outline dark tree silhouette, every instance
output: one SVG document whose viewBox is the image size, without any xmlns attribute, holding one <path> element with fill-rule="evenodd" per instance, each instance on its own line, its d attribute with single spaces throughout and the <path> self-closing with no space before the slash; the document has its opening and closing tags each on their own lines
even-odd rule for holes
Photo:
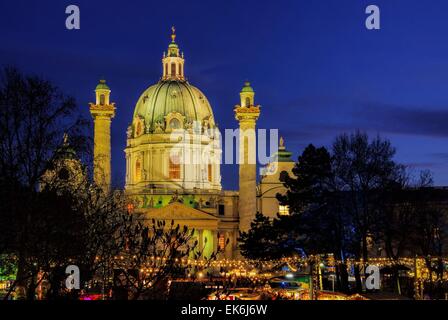
<svg viewBox="0 0 448 320">
<path fill-rule="evenodd" d="M 0 234 L 0 253 L 13 254 L 17 257 L 18 269 L 17 279 L 20 285 L 26 286 L 25 282 L 33 278 L 34 272 L 26 268 L 29 251 L 28 245 L 35 241 L 31 237 L 35 228 L 45 217 L 44 213 L 37 211 L 43 195 L 38 194 L 37 190 L 41 177 L 47 169 L 56 148 L 65 132 L 70 133 L 73 139 L 73 145 L 80 150 L 87 145 L 87 140 L 83 134 L 86 122 L 78 115 L 74 99 L 65 95 L 55 86 L 48 81 L 35 76 L 26 76 L 22 74 L 15 68 L 7 67 L 1 71 L 0 101 L 0 198 L 7 201 L 2 202 L 0 213 L 0 228 L 6 232 Z"/>
<path fill-rule="evenodd" d="M 348 291 L 348 276 L 344 260 L 345 256 L 350 254 L 349 250 L 351 242 L 351 223 L 342 208 L 342 194 L 338 187 L 337 180 L 332 167 L 332 158 L 326 148 L 316 148 L 310 144 L 303 152 L 292 171 L 294 177 L 286 176 L 284 184 L 288 192 L 283 196 L 278 193 L 277 197 L 281 204 L 287 205 L 291 208 L 292 216 L 280 217 L 286 229 L 291 225 L 299 224 L 300 241 L 297 243 L 306 254 L 312 254 L 333 253 L 337 261 L 342 261 L 336 266 L 337 282 L 342 291 Z"/>
<path fill-rule="evenodd" d="M 212 252 L 209 256 L 204 255 L 204 250 L 198 247 L 198 241 L 195 236 L 195 230 L 170 222 L 153 220 L 149 223 L 137 218 L 133 223 L 124 226 L 120 231 L 119 243 L 122 249 L 120 257 L 113 262 L 114 272 L 114 287 L 116 292 L 123 292 L 118 298 L 135 300 L 139 299 L 152 300 L 166 300 L 169 295 L 170 281 L 186 278 L 188 272 L 196 268 L 207 269 L 210 265 L 211 261 L 215 260 L 220 251 Z M 201 267 L 195 266 L 194 261 L 202 260 Z M 204 239 L 209 242 L 217 239 Z"/>
<path fill-rule="evenodd" d="M 347 270 L 344 262 L 346 258 L 362 259 L 366 263 L 374 244 L 385 246 L 389 256 L 393 256 L 392 250 L 397 250 L 396 257 L 406 252 L 400 248 L 400 233 L 394 233 L 402 222 L 404 230 L 402 236 L 413 227 L 408 214 L 397 215 L 398 202 L 406 203 L 405 198 L 399 196 L 408 187 L 405 185 L 406 169 L 392 160 L 395 152 L 389 141 L 377 137 L 370 140 L 365 133 L 356 132 L 350 135 L 343 134 L 337 137 L 333 145 L 331 154 L 324 148 L 315 148 L 312 144 L 305 149 L 292 171 L 293 176 L 287 175 L 283 177 L 287 191 L 285 195 L 277 195 L 280 204 L 289 206 L 291 214 L 287 216 L 280 216 L 270 222 L 257 217 L 252 229 L 241 237 L 243 252 L 246 256 L 263 257 L 270 252 L 268 248 L 277 246 L 282 256 L 292 255 L 299 251 L 309 255 L 332 253 L 340 264 L 336 266 L 338 283 L 343 290 L 347 290 Z M 357 290 L 361 292 L 361 268 L 356 264 L 355 273 L 357 281 Z M 256 243 L 266 241 L 263 250 L 256 249 Z M 406 239 L 401 239 L 404 245 L 405 240 L 409 246 L 409 235 Z"/>
<path fill-rule="evenodd" d="M 277 259 L 291 255 L 291 248 L 286 247 L 281 244 L 281 238 L 282 234 L 275 229 L 272 222 L 268 217 L 264 216 L 260 213 L 257 213 L 255 219 L 251 224 L 251 228 L 246 232 L 242 232 L 239 239 L 241 252 L 244 257 L 250 259 L 257 259 L 268 260 Z"/>
</svg>

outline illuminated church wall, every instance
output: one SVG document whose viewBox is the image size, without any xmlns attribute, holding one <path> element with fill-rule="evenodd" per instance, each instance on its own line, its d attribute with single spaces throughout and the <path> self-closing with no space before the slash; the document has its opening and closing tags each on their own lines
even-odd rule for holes
<svg viewBox="0 0 448 320">
<path fill-rule="evenodd" d="M 157 83 L 148 87 L 140 96 L 135 106 L 134 113 L 127 130 L 127 144 L 124 152 L 126 160 L 126 173 L 125 192 L 134 203 L 134 213 L 143 221 L 159 220 L 172 221 L 196 230 L 196 237 L 205 254 L 209 256 L 213 251 L 222 246 L 223 258 L 238 258 L 237 240 L 240 229 L 246 231 L 258 210 L 274 218 L 279 208 L 275 195 L 269 188 L 280 185 L 276 175 L 262 177 L 260 186 L 256 185 L 256 166 L 240 164 L 240 184 L 244 187 L 237 191 L 222 190 L 220 166 L 222 153 L 219 134 L 211 105 L 202 91 L 189 83 L 185 70 L 185 60 L 175 40 L 177 36 L 173 33 L 172 40 L 163 56 L 161 77 Z M 240 129 L 254 128 L 260 112 L 259 106 L 254 105 L 255 92 L 247 81 L 240 92 L 240 104 L 233 109 Z M 97 104 L 90 105 L 101 110 L 109 103 L 110 89 L 103 80 L 98 86 L 96 92 Z M 289 158 L 290 153 L 283 149 L 278 151 L 277 168 L 289 170 L 292 166 L 292 162 Z M 107 139 L 95 134 L 95 145 L 110 150 L 110 134 Z M 101 163 L 95 163 L 95 171 L 102 172 Z M 240 155 L 247 155 L 246 148 L 241 148 Z M 101 90 L 106 90 L 108 95 L 101 97 Z M 115 114 L 115 105 L 110 113 L 111 119 Z M 225 241 L 229 239 L 229 244 L 224 248 Z"/>
</svg>

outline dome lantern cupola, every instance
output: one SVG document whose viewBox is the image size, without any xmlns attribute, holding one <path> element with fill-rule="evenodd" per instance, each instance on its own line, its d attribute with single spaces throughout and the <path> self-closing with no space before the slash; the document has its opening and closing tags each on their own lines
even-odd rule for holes
<svg viewBox="0 0 448 320">
<path fill-rule="evenodd" d="M 171 38 L 172 40 L 168 47 L 168 52 L 164 56 L 162 60 L 163 71 L 163 75 L 162 80 L 185 80 L 184 73 L 184 61 L 183 54 L 180 54 L 180 49 L 176 42 L 176 31 L 174 25 L 172 28 L 172 33 Z"/>
</svg>

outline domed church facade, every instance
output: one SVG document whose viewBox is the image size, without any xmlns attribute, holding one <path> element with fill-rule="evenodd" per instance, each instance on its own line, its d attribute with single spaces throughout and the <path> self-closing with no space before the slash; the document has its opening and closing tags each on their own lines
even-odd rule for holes
<svg viewBox="0 0 448 320">
<path fill-rule="evenodd" d="M 221 154 L 221 148 L 218 140 L 217 130 L 212 109 L 206 97 L 200 90 L 189 83 L 184 76 L 184 59 L 181 55 L 173 33 L 172 42 L 162 60 L 163 75 L 160 81 L 143 92 L 136 104 L 132 123 L 128 130 L 126 154 L 127 164 L 126 189 L 132 193 L 140 193 L 149 186 L 155 189 L 161 189 L 185 191 L 202 190 L 219 192 L 221 188 L 221 179 L 219 161 Z M 199 158 L 209 159 L 208 164 Z"/>
<path fill-rule="evenodd" d="M 280 208 L 274 194 L 285 192 L 279 178 L 282 171 L 290 172 L 294 164 L 281 141 L 281 159 L 275 156 L 269 166 L 271 174 L 261 176 L 257 185 L 256 164 L 240 163 L 239 191 L 222 190 L 220 166 L 222 154 L 219 129 L 216 124 L 212 107 L 204 93 L 189 82 L 185 74 L 185 60 L 176 41 L 176 37 L 174 29 L 167 52 L 162 55 L 162 76 L 157 83 L 148 87 L 140 96 L 135 106 L 133 117 L 127 131 L 125 192 L 135 203 L 134 213 L 144 220 L 166 220 L 195 229 L 195 235 L 206 256 L 219 248 L 223 251 L 223 257 L 230 259 L 238 258 L 237 241 L 240 231 L 247 231 L 253 218 L 262 205 L 265 209 L 263 214 L 274 217 L 278 212 L 285 213 L 285 208 Z M 112 119 L 115 115 L 115 105 L 110 102 L 110 89 L 103 79 L 96 89 L 96 103 L 90 103 L 90 109 L 94 122 L 94 180 L 106 189 L 110 189 L 110 127 Z M 260 112 L 260 107 L 254 104 L 255 93 L 247 81 L 240 93 L 241 103 L 233 109 L 241 131 L 255 128 Z M 240 159 L 247 157 L 247 140 L 240 140 Z M 272 171 L 272 167 L 282 169 Z"/>
</svg>

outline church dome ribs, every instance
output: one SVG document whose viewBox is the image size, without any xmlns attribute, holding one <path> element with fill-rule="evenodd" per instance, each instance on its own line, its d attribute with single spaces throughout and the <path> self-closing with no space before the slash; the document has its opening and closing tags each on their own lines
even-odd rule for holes
<svg viewBox="0 0 448 320">
<path fill-rule="evenodd" d="M 168 50 L 168 54 L 164 53 L 162 61 L 163 74 L 159 82 L 147 88 L 140 96 L 135 107 L 132 122 L 127 131 L 126 164 L 126 190 L 132 194 L 148 193 L 147 186 L 152 184 L 159 190 L 166 192 L 174 190 L 192 190 L 197 189 L 201 192 L 216 192 L 221 190 L 220 158 L 222 151 L 219 143 L 213 138 L 217 135 L 209 135 L 206 130 L 216 128 L 212 108 L 204 93 L 188 82 L 184 75 L 184 57 L 175 41 L 174 33 Z M 171 134 L 177 129 L 185 129 L 188 134 L 185 139 L 173 140 Z M 192 139 L 192 135 L 199 134 L 200 139 Z M 196 125 L 202 130 L 196 131 Z"/>
<path fill-rule="evenodd" d="M 156 122 L 164 122 L 165 117 L 171 113 L 178 113 L 184 116 L 186 123 L 191 123 L 196 120 L 202 124 L 204 120 L 208 120 L 211 128 L 215 127 L 214 119 L 212 109 L 205 95 L 198 89 L 185 81 L 167 80 L 152 86 L 143 92 L 136 105 L 134 113 L 134 119 L 138 117 L 144 117 L 145 125 L 153 130 L 156 126 Z"/>
</svg>

